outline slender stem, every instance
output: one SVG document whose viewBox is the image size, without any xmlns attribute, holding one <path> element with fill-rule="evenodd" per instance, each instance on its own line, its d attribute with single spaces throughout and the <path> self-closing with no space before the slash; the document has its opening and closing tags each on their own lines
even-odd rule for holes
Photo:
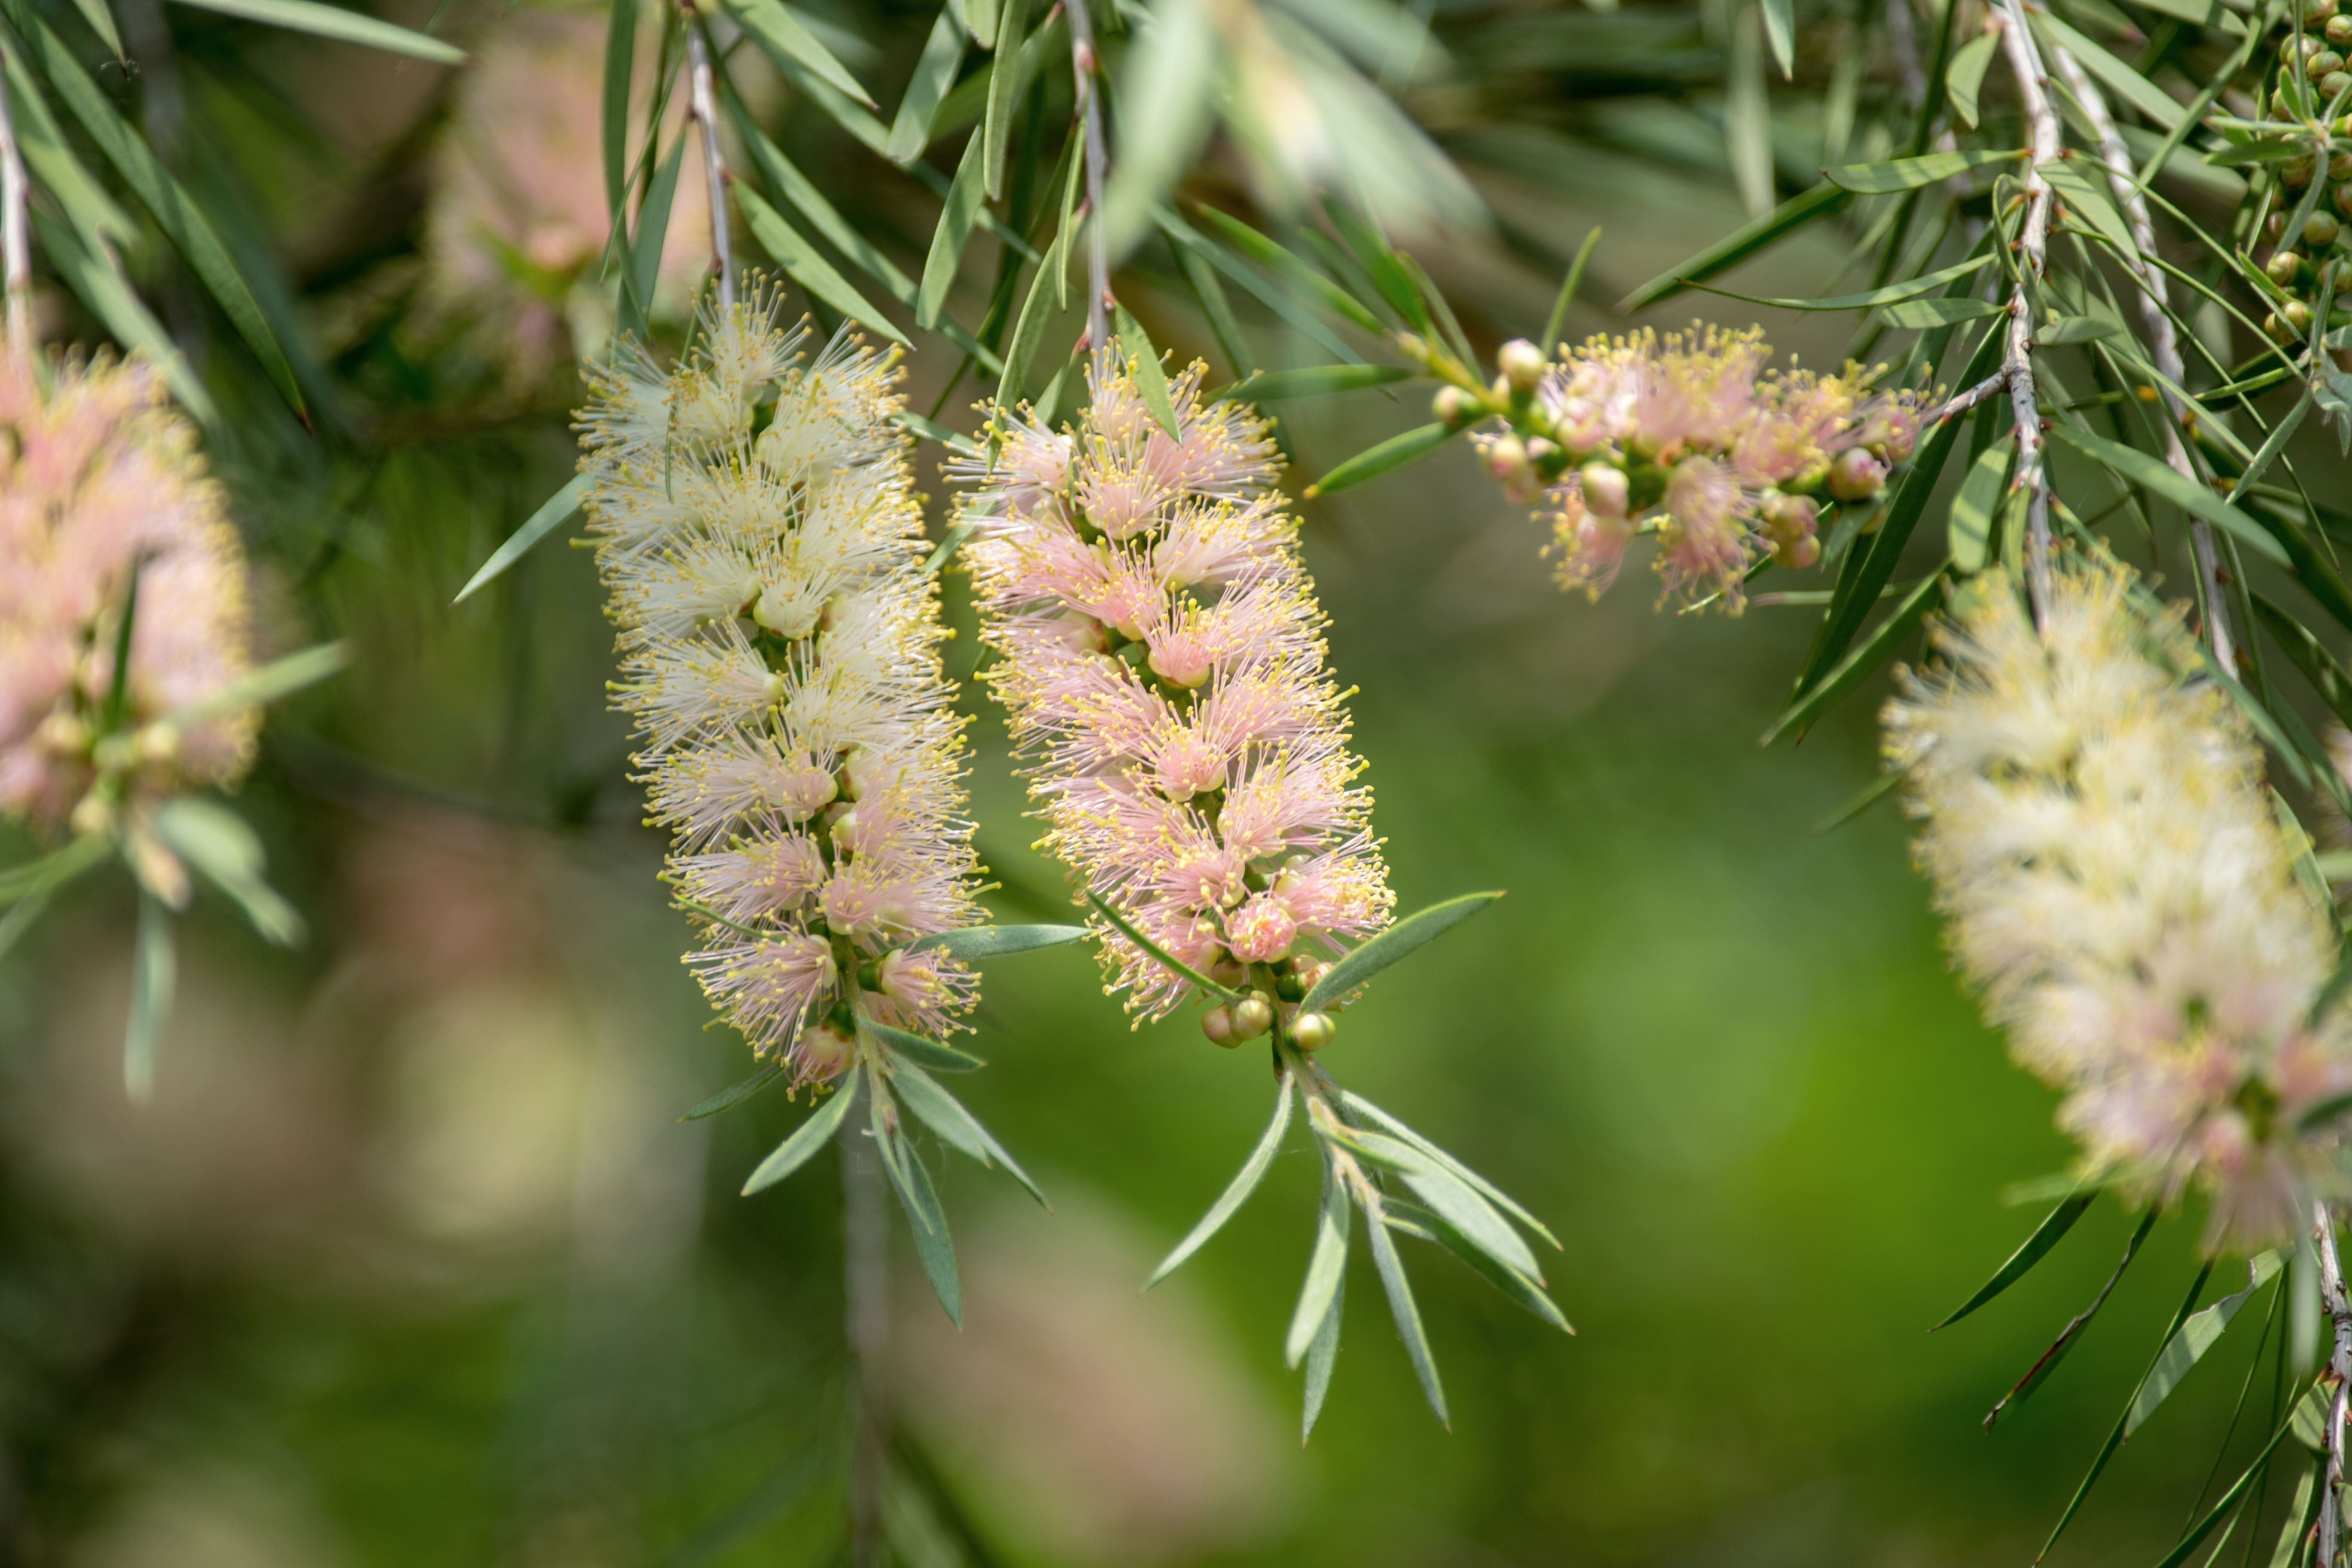
<svg viewBox="0 0 2352 1568">
<path fill-rule="evenodd" d="M 2027 577 L 2037 622 L 2045 614 L 2050 596 L 2050 523 L 2048 486 L 2042 460 L 2043 437 L 2032 366 L 2033 300 L 2043 279 L 2053 193 L 2041 167 L 2061 155 L 2060 123 L 2047 90 L 2047 75 L 2027 25 L 2021 0 L 2003 0 L 2002 38 L 2031 132 L 2031 160 L 2025 180 L 2026 209 L 2019 241 L 2018 281 L 2010 300 L 2005 361 L 2019 462 L 2012 488 L 2028 493 Z"/>
<path fill-rule="evenodd" d="M 1097 363 L 1107 349 L 1106 314 L 1110 297 L 1104 200 L 1107 157 L 1098 82 L 1099 63 L 1087 0 L 1070 0 L 1066 8 L 1070 34 L 1075 87 L 1082 123 L 1088 253 L 1087 344 Z"/>
<path fill-rule="evenodd" d="M 29 353 L 32 345 L 29 303 L 30 268 L 28 229 L 28 182 L 4 86 L 0 88 L 0 256 L 5 256 L 6 345 L 12 358 Z"/>
<path fill-rule="evenodd" d="M 2202 486 L 2180 435 L 2193 426 L 2194 414 L 2175 389 L 2185 385 L 2186 371 L 2176 331 L 2168 310 L 2168 289 L 2164 276 L 2147 258 L 2156 254 L 2156 236 L 2151 214 L 2130 156 L 2100 89 L 2065 47 L 2053 45 L 2052 58 L 2097 137 L 2112 191 L 2127 220 L 2135 247 L 2126 262 L 2137 284 L 2137 300 L 2147 337 L 2152 363 L 2161 379 L 2158 390 L 2168 415 L 2166 431 L 2168 464 L 2191 484 Z M 2218 580 L 2216 544 L 2210 521 L 2192 515 L 2189 532 L 2205 614 L 2206 630 L 2218 664 L 2226 670 L 2235 670 L 2231 622 Z"/>
<path fill-rule="evenodd" d="M 2337 1244 L 2336 1217 L 2332 1205 L 2323 1200 L 2314 1204 L 2314 1236 L 2319 1261 L 2321 1300 L 2333 1323 L 2334 1340 L 2326 1377 L 2335 1383 L 2323 1435 L 2324 1468 L 2322 1502 L 2317 1525 L 2318 1549 L 2315 1561 L 2318 1568 L 2335 1568 L 2342 1546 L 2344 1525 L 2342 1504 L 2348 1398 L 2352 1398 L 2352 1298 L 2347 1298 L 2345 1273 Z"/>
<path fill-rule="evenodd" d="M 845 1121 L 838 1138 L 844 1182 L 844 1260 L 846 1337 L 855 1369 L 856 1400 L 848 1492 L 851 1556 L 855 1568 L 873 1568 L 883 1556 L 883 1495 L 888 1463 L 889 1421 L 885 1364 L 888 1329 L 887 1216 L 879 1155 L 854 1111 Z"/>
<path fill-rule="evenodd" d="M 1971 387 L 1927 411 L 1920 416 L 1922 426 L 1931 426 L 1969 412 L 1983 402 L 2005 390 L 2010 381 L 2010 373 L 2004 368 Z"/>
<path fill-rule="evenodd" d="M 718 273 L 719 301 L 723 310 L 735 303 L 735 276 L 728 219 L 726 188 L 730 177 L 719 143 L 712 70 L 702 27 L 689 16 L 686 28 L 690 76 L 689 111 L 699 130 L 708 193 L 714 270 Z"/>
</svg>

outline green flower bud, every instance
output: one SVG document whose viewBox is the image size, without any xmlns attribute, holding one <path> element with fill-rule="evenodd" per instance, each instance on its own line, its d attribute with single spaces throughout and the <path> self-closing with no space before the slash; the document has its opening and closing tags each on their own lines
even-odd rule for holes
<svg viewBox="0 0 2352 1568">
<path fill-rule="evenodd" d="M 2352 74 L 2343 70 L 2339 57 L 2337 67 L 2322 77 L 2317 85 L 2321 95 L 2330 101 L 2352 90 Z"/>
<path fill-rule="evenodd" d="M 2307 57 L 2306 72 L 2315 79 L 2322 78 L 2330 73 L 2342 70 L 2344 67 L 2344 58 L 2334 50 L 2323 47 Z"/>
<path fill-rule="evenodd" d="M 2352 17 L 2341 14 L 2329 16 L 2324 26 L 2324 35 L 2327 42 L 2341 50 L 2345 47 L 2352 44 Z"/>
<path fill-rule="evenodd" d="M 2272 281 L 2283 288 L 2291 286 L 2301 273 L 2302 257 L 2291 250 L 2282 250 L 2275 253 L 2264 265 L 2265 272 Z"/>
<path fill-rule="evenodd" d="M 1546 361 L 1542 350 L 1526 339 L 1516 339 L 1504 343 L 1497 352 L 1497 366 L 1514 393 L 1524 395 L 1533 391 L 1545 368 Z"/>
<path fill-rule="evenodd" d="M 2312 247 L 2324 247 L 2333 243 L 2339 234 L 2341 226 L 2337 218 L 2328 212 L 2315 212 L 2306 220 L 2303 231 L 2303 241 Z"/>
<path fill-rule="evenodd" d="M 1253 992 L 1250 995 L 1231 1005 L 1230 1015 L 1234 1037 L 1236 1041 L 1255 1038 L 1265 1034 L 1271 1027 L 1275 1015 L 1272 1005 L 1263 993 Z"/>
<path fill-rule="evenodd" d="M 1234 1049 L 1240 1043 L 1232 1015 L 1227 1007 L 1222 1005 L 1212 1008 L 1202 1016 L 1201 1028 L 1210 1041 L 1223 1047 Z"/>
<path fill-rule="evenodd" d="M 1450 429 L 1458 429 L 1470 423 L 1482 412 L 1472 396 L 1458 386 L 1448 385 L 1439 388 L 1433 400 L 1432 409 L 1434 416 Z"/>
<path fill-rule="evenodd" d="M 1336 1033 L 1336 1023 L 1328 1015 L 1319 1012 L 1301 1012 L 1291 1020 L 1289 1030 L 1291 1040 L 1303 1050 L 1312 1053 L 1328 1045 Z"/>
</svg>

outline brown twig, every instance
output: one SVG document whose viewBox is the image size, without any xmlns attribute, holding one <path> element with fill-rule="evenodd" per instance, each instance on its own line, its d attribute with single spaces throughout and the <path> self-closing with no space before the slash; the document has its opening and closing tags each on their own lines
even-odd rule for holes
<svg viewBox="0 0 2352 1568">
<path fill-rule="evenodd" d="M 728 173 L 719 137 L 712 70 L 702 30 L 690 14 L 686 24 L 689 70 L 689 112 L 699 130 L 708 193 L 713 265 L 718 276 L 718 298 L 722 310 L 730 309 L 735 302 L 735 276 L 727 209 Z"/>
<path fill-rule="evenodd" d="M 1107 166 L 1107 154 L 1098 83 L 1099 63 L 1087 0 L 1070 0 L 1066 8 L 1069 25 L 1075 87 L 1082 125 L 1087 216 L 1088 284 L 1087 343 L 1097 359 L 1107 349 L 1106 311 L 1110 300 L 1104 197 Z"/>
<path fill-rule="evenodd" d="M 2028 499 L 2027 579 L 2037 621 L 2044 615 L 2050 597 L 2050 534 L 2049 491 L 2042 457 L 2044 443 L 2032 365 L 2033 300 L 2045 274 L 2047 243 L 2053 194 L 2041 166 L 2058 158 L 2061 149 L 2059 120 L 2047 91 L 2047 76 L 2028 27 L 2021 0 L 2003 0 L 2001 25 L 2004 48 L 2015 77 L 2031 138 L 2024 219 L 2018 241 L 2017 283 L 2011 298 L 2004 359 L 2019 462 L 2011 490 L 2025 489 Z"/>
</svg>

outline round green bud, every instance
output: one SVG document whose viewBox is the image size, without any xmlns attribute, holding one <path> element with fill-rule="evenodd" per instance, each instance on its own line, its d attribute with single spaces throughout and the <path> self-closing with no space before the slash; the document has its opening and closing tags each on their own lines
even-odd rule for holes
<svg viewBox="0 0 2352 1568">
<path fill-rule="evenodd" d="M 1504 378 L 1515 393 L 1525 395 L 1534 389 L 1546 366 L 1546 358 L 1542 351 L 1529 340 L 1515 339 L 1505 343 L 1497 350 L 1496 363 Z"/>
<path fill-rule="evenodd" d="M 2339 58 L 2338 68 L 2326 74 L 2317 84 L 2321 94 L 2326 98 L 2332 100 L 2352 90 L 2352 74 L 2342 69 Z"/>
<path fill-rule="evenodd" d="M 2304 243 L 2314 247 L 2324 247 L 2334 243 L 2342 228 L 2337 217 L 2328 212 L 2315 212 L 2306 221 L 2301 233 Z"/>
<path fill-rule="evenodd" d="M 2309 56 L 2306 64 L 2306 72 L 2315 79 L 2324 78 L 2327 74 L 2344 69 L 2344 58 L 2335 50 L 2323 47 Z"/>
<path fill-rule="evenodd" d="M 1435 418 L 1451 429 L 1459 429 L 1477 417 L 1480 411 L 1474 398 L 1458 386 L 1447 385 L 1439 389 L 1433 399 L 1432 409 Z"/>
<path fill-rule="evenodd" d="M 1202 1016 L 1201 1025 L 1202 1032 L 1211 1042 L 1226 1048 L 1235 1048 L 1240 1043 L 1232 1015 L 1227 1007 L 1222 1005 L 1212 1008 Z"/>
<path fill-rule="evenodd" d="M 2289 188 L 2299 189 L 2307 184 L 2315 174 L 2315 161 L 2310 154 L 2281 162 L 2278 172 L 2284 184 Z"/>
<path fill-rule="evenodd" d="M 2293 334 L 2299 338 L 2308 331 L 2312 320 L 2312 310 L 2308 304 L 2301 300 L 2290 300 L 2280 313 L 2282 321 Z"/>
<path fill-rule="evenodd" d="M 1261 993 L 1254 992 L 1250 995 L 1230 1006 L 1230 1015 L 1234 1037 L 1236 1041 L 1255 1038 L 1265 1034 L 1271 1027 L 1275 1015 L 1271 1002 Z"/>
<path fill-rule="evenodd" d="M 1328 1045 L 1336 1033 L 1336 1022 L 1328 1015 L 1319 1012 L 1300 1012 L 1291 1021 L 1289 1031 L 1292 1040 L 1303 1050 L 1312 1053 Z"/>
<path fill-rule="evenodd" d="M 2264 271 L 2271 279 L 2282 288 L 2291 286 L 2300 275 L 2302 258 L 2294 251 L 2282 250 L 2275 253 L 2264 265 Z"/>
</svg>

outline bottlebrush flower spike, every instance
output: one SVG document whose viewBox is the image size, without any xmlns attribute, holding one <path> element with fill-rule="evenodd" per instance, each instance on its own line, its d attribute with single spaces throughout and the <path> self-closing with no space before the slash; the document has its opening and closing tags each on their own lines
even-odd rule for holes
<svg viewBox="0 0 2352 1568">
<path fill-rule="evenodd" d="M 2295 880 L 2301 844 L 2289 837 L 2261 779 L 2260 754 L 2235 707 L 2208 680 L 2178 614 L 2135 614 L 2132 578 L 2115 563 L 2076 561 L 2059 571 L 2041 632 L 1997 573 L 1933 637 L 1941 664 L 1909 675 L 1885 711 L 1887 756 L 1906 773 L 1911 809 L 1924 823 L 1916 852 L 1949 923 L 1952 951 L 2023 1064 L 2065 1093 L 2060 1122 L 2083 1142 L 2084 1165 L 2143 1198 L 2175 1199 L 2193 1182 L 2212 1196 L 2208 1246 L 2254 1248 L 2291 1239 L 2308 1224 L 2313 1197 L 2345 1195 L 2336 1126 L 2304 1129 L 2305 1112 L 2352 1088 L 2352 1019 L 2340 1005 L 2311 1017 L 2337 962 L 2331 920 Z"/>
<path fill-rule="evenodd" d="M 901 406 L 898 362 L 845 336 L 804 364 L 804 330 L 780 327 L 772 295 L 754 286 L 734 309 L 705 310 L 694 351 L 667 376 L 636 350 L 592 372 L 590 405 L 582 416 L 589 509 L 624 659 L 616 702 L 635 716 L 646 748 L 636 757 L 654 815 L 677 838 L 668 874 L 706 942 L 688 961 L 720 1013 L 802 1083 L 833 1078 L 850 1063 L 851 1005 L 886 1025 L 933 1035 L 956 1026 L 975 1000 L 976 979 L 963 964 L 935 952 L 900 952 L 913 938 L 973 924 L 975 865 L 964 808 L 961 728 L 939 655 L 943 637 L 905 437 L 891 421 Z"/>
<path fill-rule="evenodd" d="M 966 550 L 988 645 L 1002 656 L 988 674 L 1019 748 L 1032 759 L 1031 791 L 1049 828 L 1045 843 L 1081 884 L 1172 956 L 1223 983 L 1258 963 L 1286 973 L 1384 925 L 1391 905 L 1339 693 L 1325 668 L 1322 620 L 1297 552 L 1297 525 L 1273 488 L 1273 448 L 1262 419 L 1242 405 L 1201 403 L 1198 363 L 1169 384 L 1179 435 L 1171 439 L 1138 395 L 1134 360 L 1108 354 L 1095 363 L 1091 408 L 1074 435 L 1004 412 L 1001 453 L 958 470 L 975 488 L 964 519 L 977 531 Z M 1108 983 L 1143 1016 L 1165 1016 L 1197 989 L 1097 917 Z"/>
<path fill-rule="evenodd" d="M 250 704 L 183 725 L 166 717 L 216 697 L 248 673 L 247 566 L 219 484 L 206 474 L 192 426 L 167 404 L 161 375 L 146 363 L 100 358 L 55 363 L 45 390 L 27 354 L 0 353 L 0 812 L 52 831 L 70 819 L 76 832 L 97 831 L 193 785 L 233 784 L 250 764 L 258 714 Z M 111 710 L 125 613 L 131 631 L 119 712 Z"/>
</svg>

